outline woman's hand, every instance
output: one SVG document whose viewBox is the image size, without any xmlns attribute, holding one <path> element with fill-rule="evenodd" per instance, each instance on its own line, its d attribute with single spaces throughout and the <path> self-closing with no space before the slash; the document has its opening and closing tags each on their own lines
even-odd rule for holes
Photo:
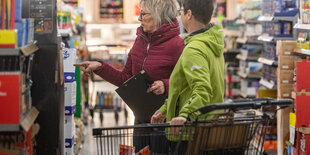
<svg viewBox="0 0 310 155">
<path fill-rule="evenodd" d="M 165 92 L 165 86 L 163 82 L 164 81 L 159 80 L 157 81 L 155 81 L 150 88 L 147 89 L 147 93 L 153 92 L 153 93 L 157 95 L 164 94 Z"/>
<path fill-rule="evenodd" d="M 85 61 L 85 62 L 74 64 L 74 66 L 81 66 L 81 68 L 83 72 L 89 74 L 93 72 L 94 71 L 98 70 L 102 65 L 100 62 L 94 61 Z"/>
<path fill-rule="evenodd" d="M 182 117 L 175 117 L 170 121 L 170 125 L 182 125 L 188 120 L 186 118 Z M 172 127 L 171 130 L 171 132 L 175 134 L 179 134 L 179 127 Z"/>
<path fill-rule="evenodd" d="M 164 116 L 163 113 L 159 110 L 157 110 L 153 115 L 151 118 L 151 123 L 163 123 L 166 117 L 165 118 L 165 114 Z"/>
</svg>

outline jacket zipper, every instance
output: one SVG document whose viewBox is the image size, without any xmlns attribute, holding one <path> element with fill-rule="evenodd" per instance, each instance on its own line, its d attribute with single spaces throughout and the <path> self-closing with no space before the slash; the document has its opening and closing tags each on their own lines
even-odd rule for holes
<svg viewBox="0 0 310 155">
<path fill-rule="evenodd" d="M 143 35 L 139 35 L 148 42 L 147 49 L 145 57 L 143 61 L 142 68 L 142 70 L 144 70 L 144 66 L 147 58 L 148 56 L 150 45 L 150 43 L 151 39 L 146 39 Z M 151 38 L 151 37 L 150 36 L 150 38 Z"/>
</svg>

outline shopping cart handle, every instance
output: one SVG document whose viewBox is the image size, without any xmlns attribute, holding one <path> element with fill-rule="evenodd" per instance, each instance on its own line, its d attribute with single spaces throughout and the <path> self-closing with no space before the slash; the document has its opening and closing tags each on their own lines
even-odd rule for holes
<svg viewBox="0 0 310 155">
<path fill-rule="evenodd" d="M 221 110 L 225 109 L 236 110 L 258 109 L 262 107 L 263 106 L 271 106 L 275 105 L 282 106 L 288 106 L 292 104 L 294 102 L 290 99 L 282 99 L 278 100 L 271 98 L 259 98 L 257 99 L 247 99 L 241 100 L 243 99 L 234 100 L 230 100 L 224 103 L 219 103 L 208 105 L 204 107 L 200 108 L 194 112 L 198 111 L 202 114 L 210 113 L 211 112 L 215 110 Z"/>
</svg>

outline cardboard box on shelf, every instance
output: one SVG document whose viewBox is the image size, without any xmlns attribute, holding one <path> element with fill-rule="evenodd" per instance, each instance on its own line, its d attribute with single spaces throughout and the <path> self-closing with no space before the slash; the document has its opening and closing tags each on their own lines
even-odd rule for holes
<svg viewBox="0 0 310 155">
<path fill-rule="evenodd" d="M 293 84 L 280 84 L 282 85 L 278 85 L 278 98 L 291 98 L 291 94 L 293 90 Z"/>
<path fill-rule="evenodd" d="M 295 41 L 277 41 L 276 49 L 278 57 L 280 55 L 290 56 L 294 55 L 294 51 L 297 47 L 297 42 Z"/>
<path fill-rule="evenodd" d="M 303 90 L 310 92 L 310 74 L 309 70 L 310 66 L 310 61 L 306 60 L 296 61 L 296 82 L 295 91 L 298 92 L 302 91 Z"/>
<path fill-rule="evenodd" d="M 284 70 L 278 69 L 277 73 L 278 75 L 277 74 L 277 79 L 278 85 L 287 84 L 294 84 L 293 77 L 294 79 L 294 71 L 292 70 Z"/>
<path fill-rule="evenodd" d="M 295 66 L 295 56 L 289 56 L 283 55 L 279 55 L 278 60 L 278 68 L 281 70 L 294 70 Z"/>
</svg>

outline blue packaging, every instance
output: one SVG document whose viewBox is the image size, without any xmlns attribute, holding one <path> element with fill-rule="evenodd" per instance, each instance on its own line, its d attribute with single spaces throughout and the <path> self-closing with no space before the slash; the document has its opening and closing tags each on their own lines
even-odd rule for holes
<svg viewBox="0 0 310 155">
<path fill-rule="evenodd" d="M 22 17 L 21 12 L 22 11 L 21 8 L 22 8 L 21 5 L 21 0 L 15 0 L 15 22 L 19 22 L 22 21 Z"/>
<path fill-rule="evenodd" d="M 17 31 L 18 47 L 21 47 L 25 45 L 25 33 L 26 27 L 25 20 L 22 20 L 18 22 L 15 22 L 15 28 Z"/>
<path fill-rule="evenodd" d="M 292 26 L 291 22 L 283 22 L 283 34 L 286 35 L 292 35 Z"/>
<path fill-rule="evenodd" d="M 273 23 L 273 31 L 274 29 L 273 33 L 274 31 L 274 36 L 278 36 L 281 35 L 282 25 L 280 22 L 275 22 L 277 23 Z"/>
</svg>

